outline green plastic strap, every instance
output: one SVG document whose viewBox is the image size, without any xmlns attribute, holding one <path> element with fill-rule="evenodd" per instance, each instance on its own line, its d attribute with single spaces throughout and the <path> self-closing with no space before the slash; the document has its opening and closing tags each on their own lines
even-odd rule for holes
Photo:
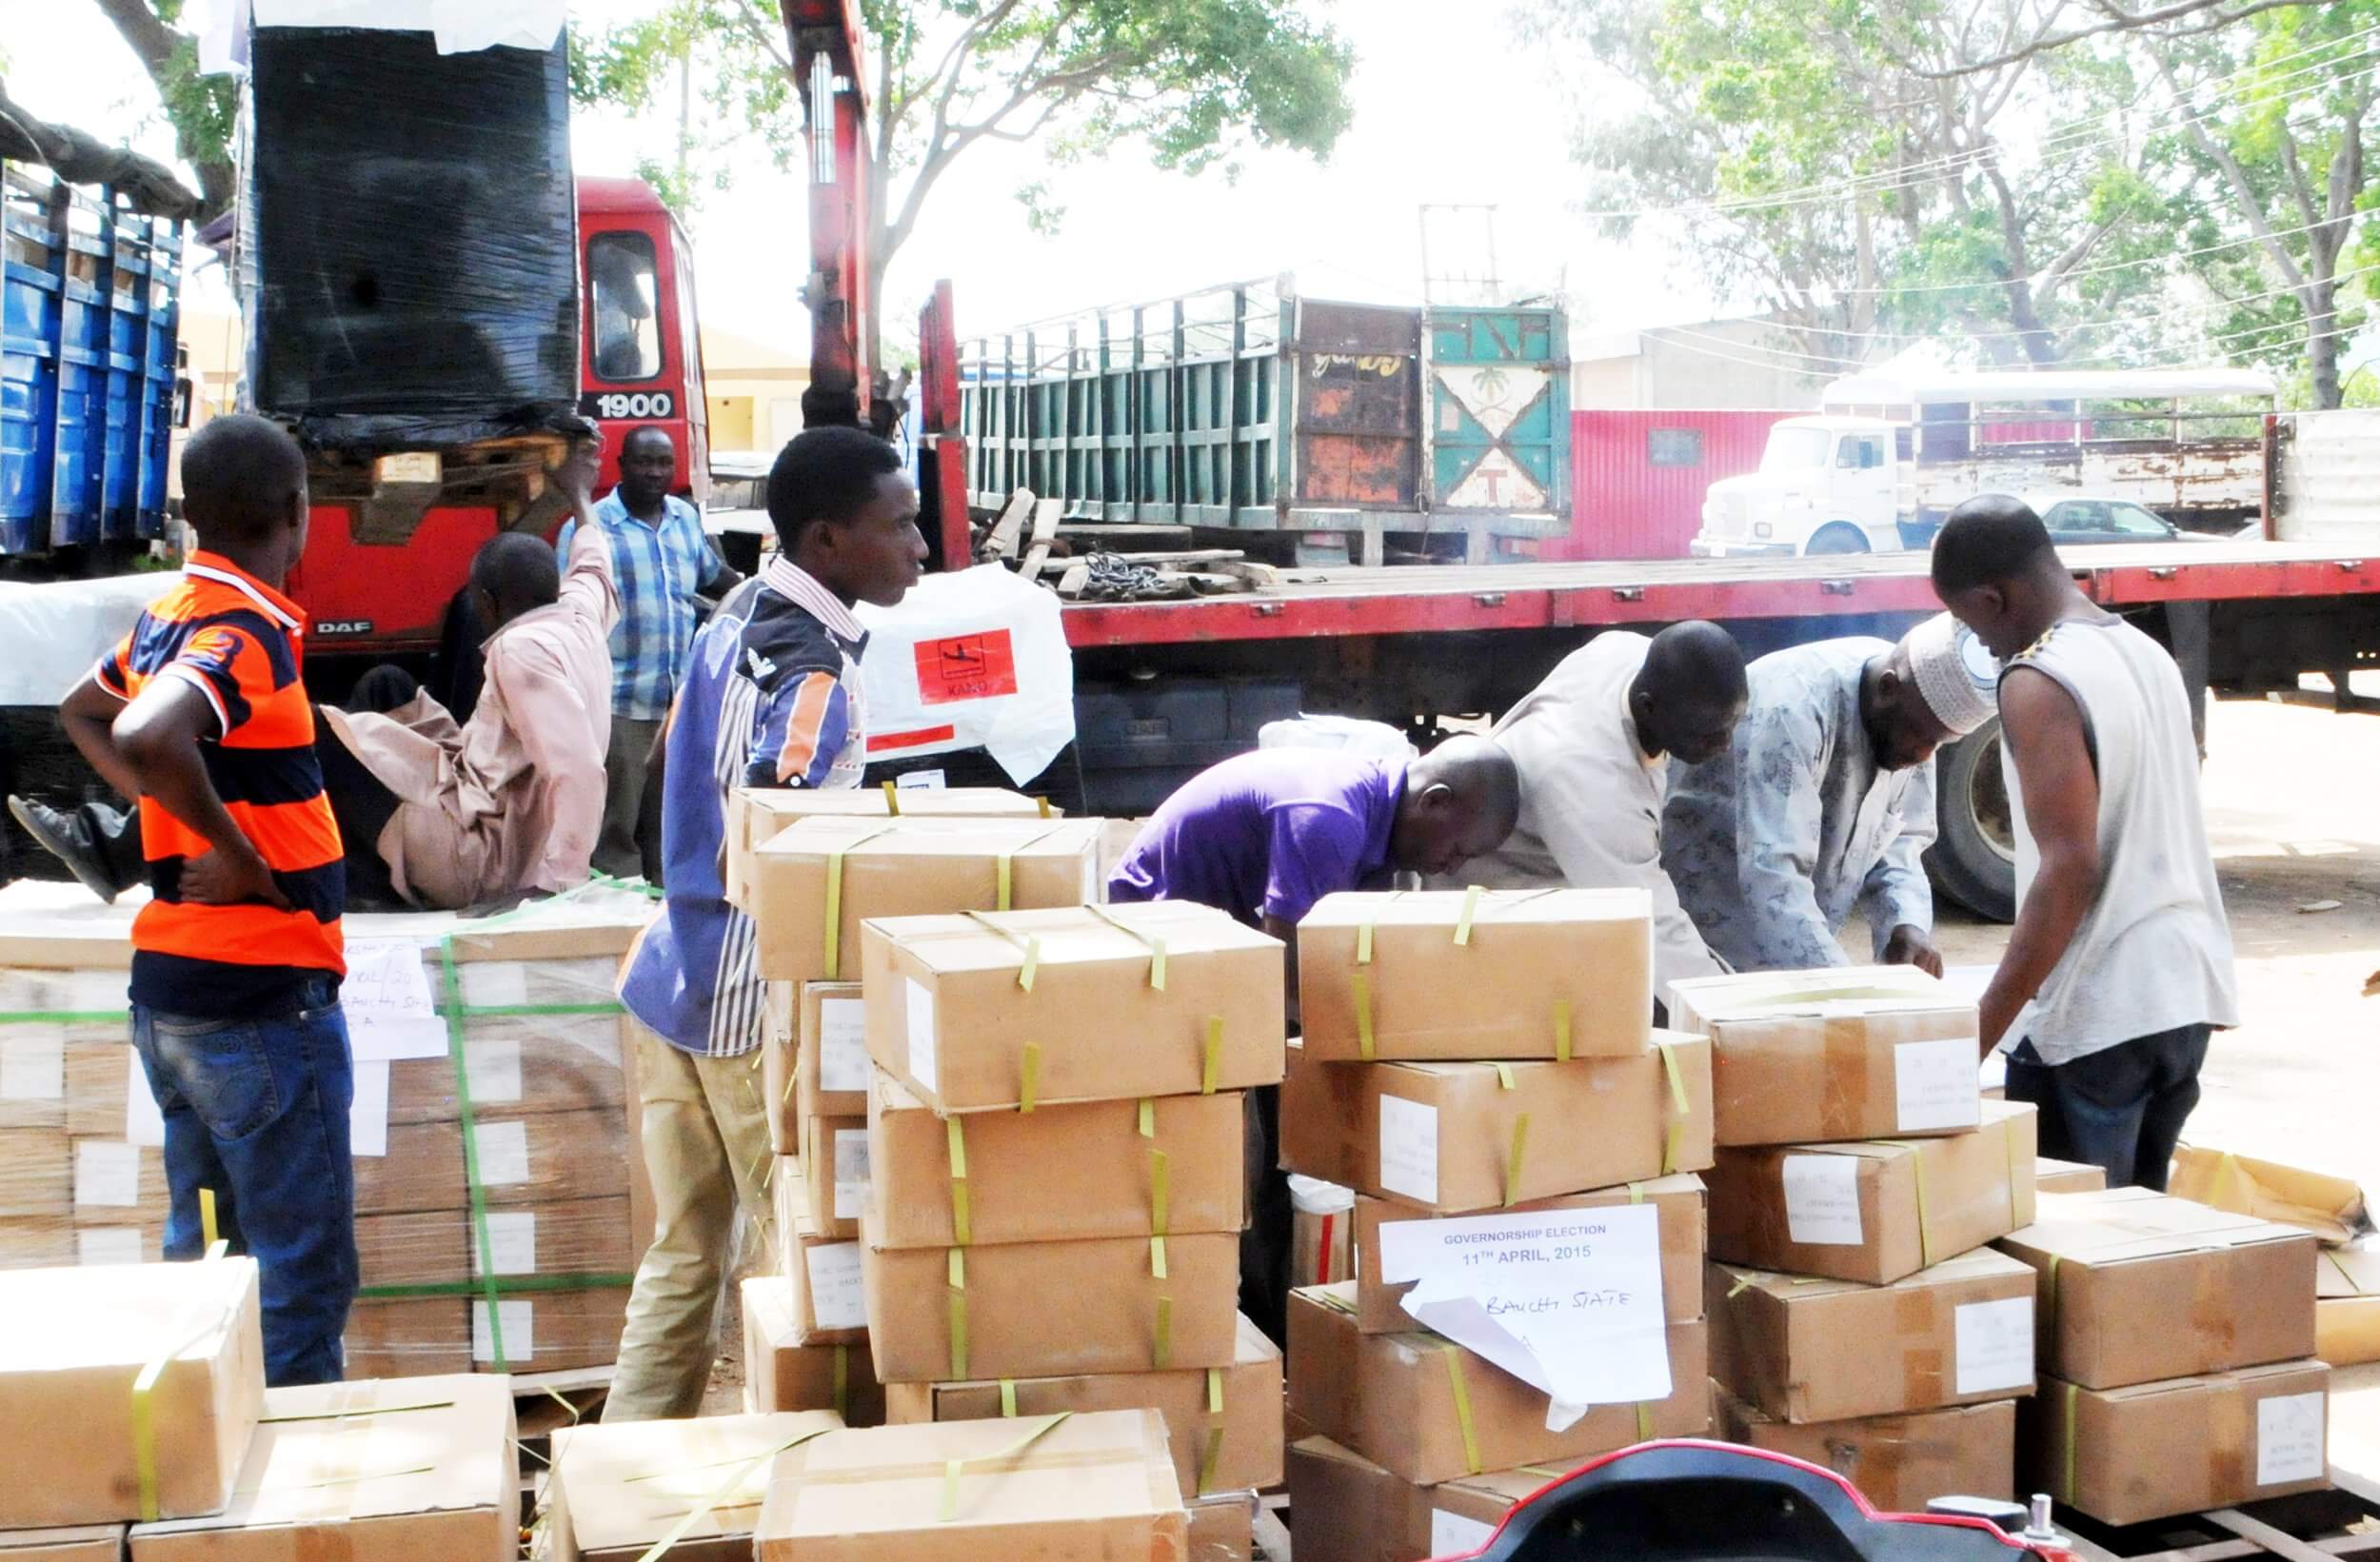
<svg viewBox="0 0 2380 1562">
<path fill-rule="evenodd" d="M 481 1282 L 476 1289 L 485 1301 L 493 1371 L 502 1374 L 509 1369 L 504 1340 L 496 1263 L 487 1217 L 486 1196 L 481 1169 L 475 1112 L 467 1078 L 462 986 L 454 952 L 454 936 L 450 933 L 441 938 L 439 948 L 442 972 L 449 1005 L 446 1017 L 450 1060 L 454 1077 L 472 1230 L 480 1256 Z"/>
<path fill-rule="evenodd" d="M 1555 1058 L 1557 1062 L 1568 1062 L 1572 1059 L 1573 1033 L 1571 1003 L 1566 999 L 1559 999 L 1555 1002 L 1553 1016 L 1555 1041 Z"/>
<path fill-rule="evenodd" d="M 1645 1184 L 1640 1181 L 1631 1181 L 1625 1185 L 1630 1195 L 1630 1202 L 1634 1205 L 1643 1204 L 1645 1197 Z"/>
<path fill-rule="evenodd" d="M 950 1356 L 951 1379 L 964 1382 L 970 1375 L 968 1369 L 968 1335 L 963 1250 L 956 1247 L 949 1250 L 947 1270 Z"/>
<path fill-rule="evenodd" d="M 1453 941 L 1458 946 L 1468 947 L 1479 901 L 1484 892 L 1483 886 L 1472 885 L 1466 889 L 1463 903 L 1454 934 Z"/>
<path fill-rule="evenodd" d="M 634 1273 L 516 1276 L 499 1279 L 492 1289 L 502 1295 L 579 1292 L 630 1287 L 634 1281 Z M 490 1288 L 482 1280 L 368 1286 L 358 1290 L 359 1299 L 400 1299 L 484 1295 Z"/>
<path fill-rule="evenodd" d="M 791 1449 L 834 1429 L 816 1428 L 764 1449 L 736 1466 L 727 1479 L 707 1498 L 698 1503 L 639 1558 L 639 1562 L 658 1562 L 682 1542 L 694 1528 L 742 1488 L 752 1473 Z"/>
<path fill-rule="evenodd" d="M 1000 1402 L 1002 1418 L 1015 1418 L 1018 1414 L 1018 1407 L 1015 1381 L 1010 1378 L 1002 1378 L 999 1383 Z"/>
<path fill-rule="evenodd" d="M 2065 1402 L 2066 1421 L 2063 1447 L 2063 1487 L 2062 1499 L 2070 1508 L 2075 1503 L 2079 1399 L 2079 1387 L 2069 1383 L 2066 1387 Z"/>
<path fill-rule="evenodd" d="M 1144 1097 L 1138 1101 L 1138 1136 L 1146 1138 L 1156 1137 L 1154 1103 L 1153 1098 Z"/>
<path fill-rule="evenodd" d="M 1506 1171 L 1503 1204 L 1508 1210 L 1517 1201 L 1530 1120 L 1529 1113 L 1521 1113 L 1515 1119 L 1511 1139 L 1509 1162 Z"/>
<path fill-rule="evenodd" d="M 1367 920 L 1359 925 L 1356 957 L 1356 965 L 1364 966 L 1373 964 L 1374 924 Z"/>
<path fill-rule="evenodd" d="M 1166 1241 L 1169 1235 L 1170 1198 L 1170 1158 L 1166 1152 L 1152 1150 L 1150 1154 L 1150 1216 L 1152 1277 L 1160 1281 L 1168 1278 Z"/>
<path fill-rule="evenodd" d="M 1652 1429 L 1649 1404 L 1645 1402 L 1638 1402 L 1636 1407 L 1638 1442 L 1650 1441 L 1652 1437 Z"/>
<path fill-rule="evenodd" d="M 967 1163 L 962 1118 L 955 1116 L 945 1119 L 954 1240 L 961 1247 L 972 1245 L 970 1191 L 967 1182 Z"/>
<path fill-rule="evenodd" d="M 1223 1018 L 1218 1014 L 1207 1018 L 1202 1062 L 1200 1095 L 1211 1096 L 1216 1093 L 1220 1080 L 1223 1038 Z"/>
<path fill-rule="evenodd" d="M 109 1023 L 129 1021 L 129 1009 L 116 1011 L 28 1011 L 0 1013 L 0 1024 L 55 1023 L 60 1024 Z"/>
<path fill-rule="evenodd" d="M 1155 1318 L 1155 1338 L 1153 1354 L 1153 1370 L 1166 1371 L 1171 1365 L 1173 1297 L 1160 1295 L 1156 1298 Z"/>
<path fill-rule="evenodd" d="M 1359 972 L 1351 977 L 1351 993 L 1358 1030 L 1360 1059 L 1368 1062 L 1376 1058 L 1376 1044 L 1372 999 L 1368 979 Z"/>
<path fill-rule="evenodd" d="M 1466 1466 L 1471 1474 L 1483 1473 L 1474 1416 L 1461 1362 L 1461 1348 L 1449 1344 L 1440 1348 L 1450 1379 L 1454 1403 L 1464 1449 Z"/>
<path fill-rule="evenodd" d="M 953 1459 L 945 1462 L 938 1522 L 950 1523 L 958 1517 L 961 1474 L 967 1466 L 1000 1463 L 1019 1456 L 1070 1417 L 1072 1412 L 1059 1412 L 1050 1416 L 1038 1427 L 1008 1448 L 971 1459 Z"/>
<path fill-rule="evenodd" d="M 464 1005 L 462 1011 L 465 1018 L 539 1017 L 614 1015 L 625 1013 L 625 1006 L 617 1002 L 533 1005 Z"/>
<path fill-rule="evenodd" d="M 1195 1490 L 1202 1495 L 1214 1487 L 1225 1438 L 1223 1372 L 1217 1367 L 1207 1369 L 1207 1414 L 1210 1422 Z"/>
<path fill-rule="evenodd" d="M 1021 1114 L 1031 1114 L 1036 1110 L 1042 1054 L 1041 1045 L 1037 1042 L 1027 1042 L 1023 1044 L 1021 1072 L 1019 1110 Z"/>
</svg>

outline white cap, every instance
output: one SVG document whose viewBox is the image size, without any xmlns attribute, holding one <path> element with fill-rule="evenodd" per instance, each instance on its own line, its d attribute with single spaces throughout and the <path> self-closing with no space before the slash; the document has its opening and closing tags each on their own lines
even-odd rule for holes
<svg viewBox="0 0 2380 1562">
<path fill-rule="evenodd" d="M 1921 695 L 1936 719 L 1955 735 L 1964 736 L 1984 725 L 1995 713 L 1999 665 L 1978 640 L 1947 612 L 1915 625 L 1906 636 L 1912 668 Z"/>
</svg>

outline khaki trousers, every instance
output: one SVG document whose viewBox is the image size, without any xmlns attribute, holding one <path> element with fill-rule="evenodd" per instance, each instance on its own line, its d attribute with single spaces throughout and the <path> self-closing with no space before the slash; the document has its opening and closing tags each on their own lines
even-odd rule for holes
<svg viewBox="0 0 2380 1562">
<path fill-rule="evenodd" d="M 771 1150 L 763 1093 L 761 1049 L 729 1058 L 700 1056 L 679 1049 L 640 1025 L 635 1031 L 642 1106 L 643 1149 L 655 1204 L 655 1236 L 636 1273 L 605 1421 L 692 1417 L 703 1398 L 716 1352 L 721 1297 L 738 1268 L 739 1206 L 750 1215 L 758 1243 L 743 1256 L 753 1269 L 772 1263 Z"/>
</svg>

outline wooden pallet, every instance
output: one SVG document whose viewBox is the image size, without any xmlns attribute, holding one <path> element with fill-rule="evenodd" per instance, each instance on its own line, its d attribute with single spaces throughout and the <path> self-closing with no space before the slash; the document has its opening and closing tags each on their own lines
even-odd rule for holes
<svg viewBox="0 0 2380 1562">
<path fill-rule="evenodd" d="M 2270 1557 L 2294 1562 L 2334 1562 L 2343 1558 L 2380 1558 L 2380 1485 L 2348 1472 L 2332 1469 L 2332 1490 L 2127 1527 L 2105 1526 L 2073 1512 L 2061 1513 L 2056 1523 L 2082 1562 L 2223 1562 Z"/>
</svg>

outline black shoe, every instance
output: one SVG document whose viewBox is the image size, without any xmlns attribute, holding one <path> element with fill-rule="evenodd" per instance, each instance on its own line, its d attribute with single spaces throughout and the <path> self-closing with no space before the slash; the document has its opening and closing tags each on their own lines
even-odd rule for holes
<svg viewBox="0 0 2380 1562">
<path fill-rule="evenodd" d="M 123 837 L 128 833 L 126 818 L 102 804 L 88 804 L 72 813 L 53 809 L 36 801 L 12 795 L 7 800 L 10 815 L 36 843 L 63 862 L 82 884 L 108 904 L 139 879 L 122 873 Z M 131 854 L 139 856 L 136 840 Z"/>
</svg>

